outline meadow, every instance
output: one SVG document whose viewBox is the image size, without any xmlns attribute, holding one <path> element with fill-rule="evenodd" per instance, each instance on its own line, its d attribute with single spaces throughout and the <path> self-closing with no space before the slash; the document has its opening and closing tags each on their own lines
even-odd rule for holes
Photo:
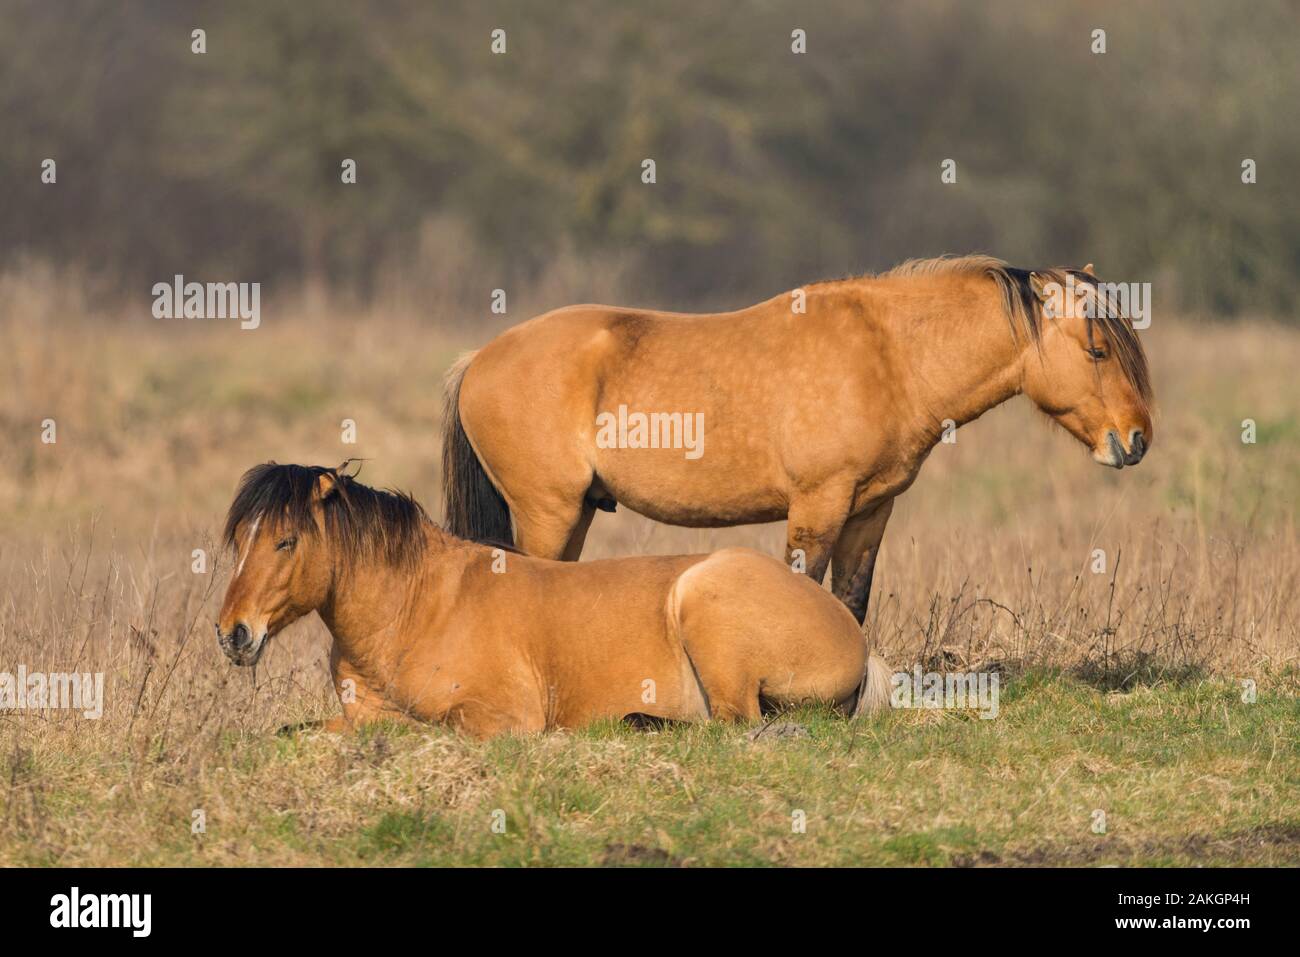
<svg viewBox="0 0 1300 957">
<path fill-rule="evenodd" d="M 899 500 L 882 551 L 866 628 L 894 668 L 998 672 L 1003 692 L 996 720 L 969 712 L 902 710 L 859 724 L 808 708 L 757 727 L 701 726 L 646 732 L 618 725 L 477 743 L 436 728 L 381 727 L 355 736 L 276 736 L 281 725 L 336 713 L 326 668 L 329 636 L 314 615 L 278 636 L 257 670 L 235 670 L 219 652 L 211 630 L 230 565 L 216 537 L 240 473 L 261 460 L 328 465 L 363 457 L 362 481 L 409 490 L 438 514 L 440 377 L 458 354 L 541 309 L 590 298 L 655 303 L 563 271 L 513 295 L 508 316 L 489 316 L 486 301 L 386 293 L 364 302 L 310 290 L 264 298 L 261 328 L 242 332 L 235 321 L 154 320 L 148 302 L 104 294 L 85 278 L 33 267 L 0 274 L 0 670 L 104 672 L 104 716 L 91 721 L 63 711 L 0 711 L 0 864 L 1015 864 L 1300 864 L 1300 549 L 1294 517 L 1300 494 L 1300 330 L 1261 318 L 1222 322 L 1158 311 L 1145 337 L 1159 402 L 1153 451 L 1137 469 L 1110 472 L 1020 398 L 959 431 L 956 443 L 936 448 L 915 486 Z M 584 557 L 702 551 L 738 543 L 781 555 L 783 526 L 700 531 L 663 527 L 622 510 L 598 516 Z"/>
</svg>

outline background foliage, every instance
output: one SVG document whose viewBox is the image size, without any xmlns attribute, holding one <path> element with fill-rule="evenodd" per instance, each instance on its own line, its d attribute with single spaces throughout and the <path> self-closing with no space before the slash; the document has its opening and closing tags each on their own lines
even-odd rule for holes
<svg viewBox="0 0 1300 957">
<path fill-rule="evenodd" d="M 595 271 L 622 268 L 653 305 L 684 308 L 756 298 L 815 278 L 884 267 L 909 256 L 982 250 L 1028 265 L 1096 261 L 1106 278 L 1157 282 L 1160 301 L 1217 315 L 1244 312 L 1294 316 L 1300 272 L 1300 197 L 1291 178 L 1300 156 L 1300 124 L 1295 123 L 1295 51 L 1300 45 L 1300 5 L 1292 1 L 1151 3 L 910 0 L 906 3 L 663 0 L 650 5 L 597 0 L 542 4 L 523 0 L 131 3 L 10 1 L 0 2 L 0 252 L 83 266 L 132 288 L 181 272 L 192 278 L 292 283 L 311 278 L 363 294 L 391 275 L 413 283 L 471 258 L 480 276 L 535 277 L 561 254 L 576 254 Z M 39 183 L 43 158 L 58 160 L 58 188 Z M 358 185 L 340 184 L 342 158 L 358 160 Z M 507 29 L 508 54 L 491 55 L 489 32 Z M 1258 161 L 1259 184 L 1240 183 L 1242 158 Z M 957 159 L 958 184 L 940 184 L 939 163 Z M 808 31 L 808 54 L 790 53 L 792 28 Z M 207 55 L 189 52 L 193 27 L 207 30 Z M 1107 54 L 1090 53 L 1090 32 L 1107 29 Z M 640 162 L 656 159 L 658 184 L 641 184 Z"/>
</svg>

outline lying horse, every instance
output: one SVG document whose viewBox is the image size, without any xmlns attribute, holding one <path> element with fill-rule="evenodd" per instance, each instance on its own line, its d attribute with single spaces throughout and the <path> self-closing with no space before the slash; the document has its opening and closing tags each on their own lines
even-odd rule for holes
<svg viewBox="0 0 1300 957">
<path fill-rule="evenodd" d="M 331 730 L 387 718 L 447 723 L 476 736 L 584 725 L 599 719 L 639 716 L 672 720 L 756 719 L 763 709 L 819 699 L 856 716 L 886 707 L 889 694 L 888 668 L 869 651 L 853 616 L 823 588 L 771 558 L 740 548 L 703 556 L 628 558 L 577 564 L 545 560 L 462 540 L 439 529 L 410 496 L 367 487 L 337 469 L 271 463 L 247 471 L 226 520 L 225 539 L 236 552 L 236 565 L 217 624 L 218 643 L 236 665 L 254 665 L 276 632 L 316 610 L 333 636 L 331 667 L 344 716 L 326 724 Z"/>
<path fill-rule="evenodd" d="M 1139 462 L 1153 441 L 1147 361 L 1132 325 L 1090 270 L 1018 270 L 988 256 L 912 261 L 881 275 L 813 284 L 733 313 L 690 315 L 591 305 L 562 308 L 514 327 L 456 365 L 449 376 L 443 428 L 445 513 L 449 530 L 465 538 L 510 540 L 530 555 L 577 560 L 595 511 L 620 504 L 658 521 L 685 526 L 714 527 L 788 519 L 786 561 L 820 583 L 833 560 L 832 589 L 861 622 L 865 615 L 875 561 L 894 498 L 909 487 L 940 438 L 1021 392 L 1092 451 L 1095 461 L 1117 469 Z"/>
</svg>

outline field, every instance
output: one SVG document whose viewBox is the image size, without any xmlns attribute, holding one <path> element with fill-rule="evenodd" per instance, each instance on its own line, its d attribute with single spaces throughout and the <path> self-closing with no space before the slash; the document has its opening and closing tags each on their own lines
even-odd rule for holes
<svg viewBox="0 0 1300 957">
<path fill-rule="evenodd" d="M 457 354 L 492 335 L 485 302 L 342 301 L 311 292 L 264 301 L 261 329 L 241 332 L 236 322 L 153 320 L 147 303 L 100 295 L 91 282 L 32 268 L 0 276 L 0 529 L 0 670 L 105 672 L 102 719 L 55 711 L 0 711 L 0 864 L 1300 864 L 1300 550 L 1293 507 L 1300 498 L 1300 331 L 1262 319 L 1212 323 L 1160 312 L 1145 336 L 1160 405 L 1153 451 L 1137 469 L 1109 472 L 1019 399 L 959 431 L 956 444 L 939 446 L 895 511 L 878 567 L 868 628 L 893 667 L 998 672 L 1003 686 L 998 717 L 909 709 L 855 725 L 814 709 L 776 717 L 768 728 L 711 726 L 645 732 L 619 726 L 479 743 L 436 729 L 381 728 L 359 736 L 275 736 L 280 725 L 335 713 L 325 667 L 329 637 L 314 616 L 279 635 L 256 671 L 230 667 L 211 635 L 229 564 L 214 538 L 240 472 L 260 460 L 327 464 L 364 457 L 363 481 L 409 489 L 437 513 L 440 376 Z M 666 528 L 624 512 L 597 516 L 586 557 L 698 551 L 739 543 L 780 554 L 781 525 L 707 532 Z M 593 296 L 580 275 L 560 275 L 514 296 L 502 327 L 544 308 Z M 341 441 L 347 419 L 355 422 L 356 444 Z"/>
</svg>

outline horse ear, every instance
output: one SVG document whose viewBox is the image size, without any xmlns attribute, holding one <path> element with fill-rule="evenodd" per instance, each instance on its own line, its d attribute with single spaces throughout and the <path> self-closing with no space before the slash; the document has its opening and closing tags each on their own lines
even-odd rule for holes
<svg viewBox="0 0 1300 957">
<path fill-rule="evenodd" d="M 321 472 L 318 477 L 315 497 L 317 501 L 324 501 L 329 497 L 337 492 L 337 483 L 335 474 L 331 472 Z"/>
<path fill-rule="evenodd" d="M 1045 302 L 1047 298 L 1047 294 L 1045 288 L 1046 283 L 1044 277 L 1035 272 L 1030 272 L 1029 279 L 1030 286 L 1035 295 L 1040 301 Z"/>
<path fill-rule="evenodd" d="M 1094 264 L 1088 263 L 1083 267 L 1082 272 L 1096 279 L 1096 275 L 1094 271 Z"/>
</svg>

